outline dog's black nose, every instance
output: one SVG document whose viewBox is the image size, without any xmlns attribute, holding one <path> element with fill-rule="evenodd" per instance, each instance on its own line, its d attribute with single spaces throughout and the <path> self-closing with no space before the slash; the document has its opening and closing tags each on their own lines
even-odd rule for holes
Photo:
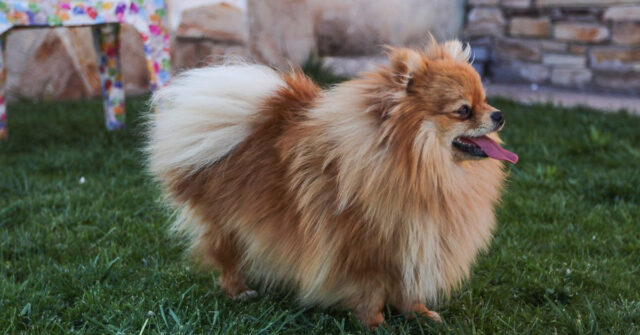
<svg viewBox="0 0 640 335">
<path fill-rule="evenodd" d="M 504 122 L 504 117 L 502 112 L 498 111 L 491 113 L 491 118 L 496 124 L 500 124 Z"/>
</svg>

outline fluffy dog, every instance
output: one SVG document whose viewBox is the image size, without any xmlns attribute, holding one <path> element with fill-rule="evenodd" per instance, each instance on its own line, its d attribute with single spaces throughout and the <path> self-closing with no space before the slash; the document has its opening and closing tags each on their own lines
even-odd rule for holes
<svg viewBox="0 0 640 335">
<path fill-rule="evenodd" d="M 238 64 L 190 70 L 177 77 L 152 98 L 156 113 L 151 116 L 148 147 L 150 171 L 161 183 L 170 202 L 180 212 L 174 229 L 187 235 L 192 254 L 201 262 L 221 270 L 220 287 L 231 297 L 247 297 L 257 294 L 245 284 L 245 275 L 267 285 L 278 285 L 294 289 L 304 304 L 339 305 L 351 309 L 366 326 L 378 326 L 384 319 L 381 310 L 386 302 L 408 314 L 418 313 L 439 321 L 439 314 L 424 307 L 448 295 L 468 275 L 477 253 L 487 247 L 495 224 L 494 211 L 505 177 L 502 160 L 516 162 L 518 156 L 502 148 L 497 133 L 504 124 L 503 114 L 487 104 L 479 75 L 469 63 L 470 50 L 456 40 L 439 44 L 433 40 L 424 50 L 389 49 L 390 65 L 323 91 L 299 71 L 282 74 L 262 65 Z"/>
</svg>

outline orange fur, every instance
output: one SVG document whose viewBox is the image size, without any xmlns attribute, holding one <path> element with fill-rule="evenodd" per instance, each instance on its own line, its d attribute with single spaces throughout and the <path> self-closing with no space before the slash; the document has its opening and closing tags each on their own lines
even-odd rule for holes
<svg viewBox="0 0 640 335">
<path fill-rule="evenodd" d="M 298 291 L 302 302 L 326 306 L 338 304 L 354 310 L 363 323 L 373 327 L 384 321 L 380 312 L 386 302 L 402 311 L 424 313 L 433 316 L 423 303 L 434 304 L 467 277 L 478 252 L 486 248 L 494 225 L 494 205 L 498 201 L 504 177 L 501 162 L 491 159 L 473 159 L 452 148 L 451 141 L 455 136 L 484 127 L 493 108 L 487 104 L 479 76 L 468 63 L 459 45 L 432 43 L 424 50 L 390 50 L 391 66 L 323 91 L 297 70 L 281 76 L 284 84 L 262 101 L 253 118 L 249 135 L 222 158 L 196 169 L 185 167 L 156 168 L 155 173 L 182 216 L 178 229 L 189 232 L 193 253 L 206 264 L 211 264 L 222 270 L 222 288 L 232 297 L 246 290 L 244 272 L 268 285 L 284 285 Z M 475 108 L 473 118 L 463 121 L 454 112 L 463 102 Z M 156 155 L 153 135 L 149 149 L 153 166 L 163 166 Z M 498 142 L 497 133 L 490 134 Z"/>
</svg>

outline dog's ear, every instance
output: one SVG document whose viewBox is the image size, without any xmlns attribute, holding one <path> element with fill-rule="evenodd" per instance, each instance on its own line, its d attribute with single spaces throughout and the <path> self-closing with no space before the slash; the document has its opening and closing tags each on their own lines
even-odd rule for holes
<svg viewBox="0 0 640 335">
<path fill-rule="evenodd" d="M 393 78 L 393 82 L 406 90 L 410 87 L 413 82 L 413 79 L 416 73 L 425 71 L 427 67 L 427 61 L 419 52 L 405 48 L 396 49 L 388 48 L 389 56 Z"/>
</svg>

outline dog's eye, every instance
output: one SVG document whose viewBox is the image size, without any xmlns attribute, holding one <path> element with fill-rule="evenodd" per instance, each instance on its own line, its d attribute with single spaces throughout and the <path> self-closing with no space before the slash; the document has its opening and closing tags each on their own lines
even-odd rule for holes
<svg viewBox="0 0 640 335">
<path fill-rule="evenodd" d="M 471 107 L 467 105 L 463 105 L 457 112 L 458 114 L 461 118 L 466 119 L 470 118 L 472 113 Z"/>
</svg>

